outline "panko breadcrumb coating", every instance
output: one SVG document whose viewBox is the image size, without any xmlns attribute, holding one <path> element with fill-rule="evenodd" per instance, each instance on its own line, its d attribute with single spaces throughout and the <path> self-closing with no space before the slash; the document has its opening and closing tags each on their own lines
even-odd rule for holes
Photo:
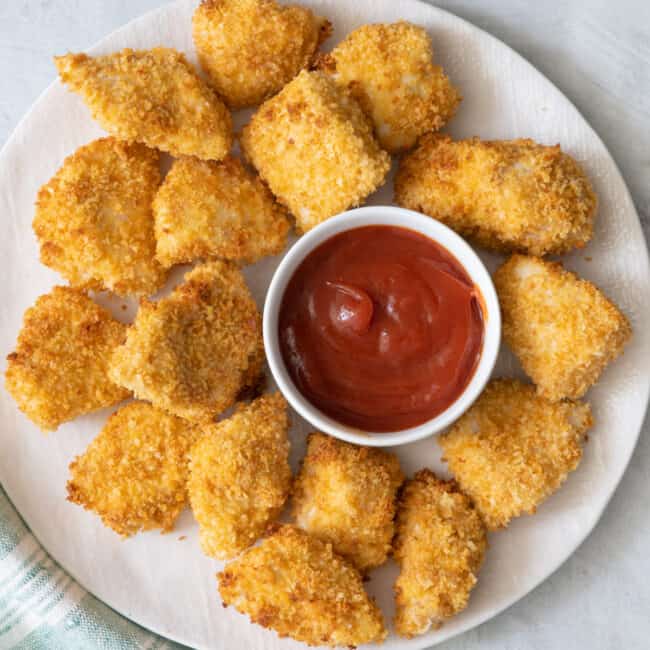
<svg viewBox="0 0 650 650">
<path fill-rule="evenodd" d="M 149 50 L 126 49 L 105 56 L 91 57 L 85 54 L 69 54 L 55 58 L 55 63 L 62 81 L 73 91 L 80 94 L 93 116 L 105 130 L 123 140 L 140 142 L 176 156 L 193 155 L 205 159 L 221 160 L 228 152 L 232 143 L 232 125 L 230 113 L 214 91 L 201 79 L 182 53 L 168 48 L 159 47 Z"/>
<path fill-rule="evenodd" d="M 133 391 L 138 398 L 150 401 L 157 407 L 189 420 L 206 423 L 234 403 L 239 392 L 257 381 L 264 358 L 260 315 L 239 269 L 231 263 L 217 261 L 198 266 L 186 275 L 184 281 L 168 296 L 157 302 L 142 301 L 134 323 L 129 329 L 125 344 L 116 350 L 111 360 L 110 375 L 115 382 Z"/>
<path fill-rule="evenodd" d="M 512 379 L 492 380 L 475 403 L 439 440 L 448 466 L 464 493 L 471 497 L 490 530 L 506 526 L 511 519 L 525 513 L 533 514 L 539 504 L 556 491 L 565 480 L 570 472 L 576 469 L 582 456 L 582 442 L 593 422 L 589 405 L 585 403 L 565 401 L 554 403 L 536 394 L 535 386 Z"/>
<path fill-rule="evenodd" d="M 256 547 L 250 549 L 218 574 L 220 595 L 225 606 L 232 605 L 241 613 L 249 615 L 252 622 L 274 630 L 282 637 L 287 636 L 310 645 L 350 646 L 383 641 L 387 634 L 380 610 L 365 592 L 360 574 L 346 561 L 334 553 L 331 546 L 290 525 L 284 525 Z"/>
<path fill-rule="evenodd" d="M 203 437 L 192 447 L 188 488 L 192 511 L 198 523 L 201 547 L 206 555 L 219 559 L 233 558 L 256 541 L 279 514 L 288 496 L 291 480 L 291 472 L 288 460 L 289 451 L 287 405 L 280 392 L 260 397 L 249 405 L 242 406 L 230 419 L 205 427 Z"/>
<path fill-rule="evenodd" d="M 631 336 L 631 328 L 628 320 L 610 300 L 594 285 L 565 270 L 560 264 L 522 255 L 514 255 L 496 271 L 494 278 L 502 312 L 504 338 L 521 362 L 523 368 L 537 386 L 539 394 L 551 400 L 580 398 L 596 382 L 608 363 L 621 354 L 624 346 Z"/>
<path fill-rule="evenodd" d="M 61 286 L 53 288 L 51 292 L 38 298 L 35 304 L 25 312 L 15 351 L 7 356 L 8 364 L 5 376 L 6 388 L 26 415 L 43 430 L 55 430 L 59 425 L 76 417 L 120 402 L 130 395 L 129 391 L 114 384 L 108 377 L 108 365 L 111 354 L 125 339 L 127 327 L 112 318 L 108 312 L 96 304 L 82 290 Z"/>
<path fill-rule="evenodd" d="M 220 258 L 252 263 L 265 256 L 280 253 L 286 244 L 289 222 L 284 208 L 277 203 L 271 193 L 261 180 L 247 171 L 238 159 L 230 157 L 219 163 L 188 157 L 175 160 L 156 197 L 153 205 L 157 245 L 157 258 L 164 267 L 200 259 Z"/>
<path fill-rule="evenodd" d="M 544 146 L 527 139 L 504 141 L 482 141 L 477 138 L 453 142 L 448 136 L 426 134 L 420 141 L 417 147 L 402 159 L 395 179 L 395 200 L 401 206 L 422 212 L 441 221 L 462 235 L 489 249 L 505 252 L 518 251 L 537 255 L 558 254 L 582 247 L 591 239 L 597 200 L 589 181 L 578 163 L 557 146 Z"/>
<path fill-rule="evenodd" d="M 396 491 L 404 480 L 397 456 L 380 449 L 356 446 L 317 432 L 309 436 L 307 451 L 293 489 L 293 512 L 297 525 L 312 535 L 332 544 L 333 550 L 348 559 L 362 572 L 384 563 L 390 550 L 394 529 L 393 521 L 396 507 Z"/>
<path fill-rule="evenodd" d="M 457 614 L 467 606 L 470 593 L 477 581 L 477 574 L 482 564 L 487 546 L 487 538 L 485 526 L 469 498 L 459 491 L 454 481 L 440 481 L 429 469 L 418 471 L 412 480 L 406 482 L 400 497 L 394 555 L 401 569 L 395 585 L 396 601 L 395 627 L 400 635 L 407 637 L 423 634 L 431 628 L 439 628 L 445 620 Z"/>
<path fill-rule="evenodd" d="M 193 15 L 193 37 L 201 65 L 212 83 L 228 105 L 234 108 L 257 105 L 277 92 L 303 69 L 312 63 L 319 45 L 330 35 L 331 25 L 327 20 L 313 14 L 309 9 L 294 5 L 282 5 L 272 0 L 203 0 Z"/>
<path fill-rule="evenodd" d="M 426 132 L 439 130 L 454 114 L 462 98 L 439 66 L 434 64 L 431 41 L 424 28 L 402 21 L 395 23 L 365 25 L 351 32 L 332 52 L 321 59 L 320 67 L 330 73 L 338 84 L 348 88 L 374 123 L 376 135 L 382 147 L 393 153 L 412 147 L 419 136 Z"/>
<path fill-rule="evenodd" d="M 53 178 L 39 190 L 33 227 L 39 241 L 42 263 L 61 273 L 73 286 L 110 290 L 120 295 L 151 295 L 165 283 L 164 270 L 155 259 L 154 225 L 151 204 L 160 183 L 159 153 L 141 144 L 130 144 L 111 137 L 96 140 L 80 148 L 66 159 Z"/>
<path fill-rule="evenodd" d="M 354 99 L 323 73 L 303 71 L 277 95 L 263 104 L 243 131 L 241 141 L 245 154 L 257 169 L 278 199 L 288 207 L 295 217 L 299 231 L 305 232 L 331 216 L 360 203 L 383 182 L 390 166 L 390 156 L 379 147 L 373 135 L 371 125 Z"/>
<path fill-rule="evenodd" d="M 200 434 L 199 430 L 186 421 L 163 412 L 145 402 L 133 402 L 121 408 L 111 416 L 102 430 L 85 451 L 70 464 L 71 477 L 67 484 L 68 500 L 98 514 L 106 525 L 122 536 L 132 535 L 142 530 L 161 528 L 163 533 L 172 530 L 176 519 L 185 506 L 187 499 L 188 451 Z"/>
</svg>

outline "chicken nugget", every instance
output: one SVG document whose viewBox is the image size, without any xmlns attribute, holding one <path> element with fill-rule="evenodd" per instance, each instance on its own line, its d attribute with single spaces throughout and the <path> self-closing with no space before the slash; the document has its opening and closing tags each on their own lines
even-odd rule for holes
<svg viewBox="0 0 650 650">
<path fill-rule="evenodd" d="M 205 159 L 221 160 L 228 152 L 232 143 L 232 123 L 229 111 L 211 88 L 201 79 L 182 53 L 168 48 L 159 47 L 149 50 L 126 49 L 105 56 L 91 57 L 85 54 L 68 54 L 54 59 L 61 79 L 71 90 L 81 95 L 92 115 L 106 131 L 124 140 L 137 141 L 177 156 L 192 155 Z"/>
<path fill-rule="evenodd" d="M 467 606 L 470 593 L 477 581 L 477 575 L 482 564 L 487 546 L 487 537 L 485 525 L 468 497 L 459 491 L 455 482 L 439 480 L 429 469 L 423 469 L 416 473 L 412 480 L 407 481 L 400 496 L 396 536 L 394 546 L 394 556 L 400 567 L 400 573 L 395 584 L 396 604 L 395 627 L 400 635 L 407 637 L 423 634 L 431 628 L 439 628 L 445 620 L 457 614 Z"/>
<path fill-rule="evenodd" d="M 520 361 L 525 371 L 537 386 L 538 393 L 551 400 L 580 398 L 596 382 L 608 363 L 621 354 L 624 346 L 631 336 L 631 327 L 628 320 L 610 300 L 593 284 L 567 271 L 559 264 L 521 255 L 514 255 L 496 271 L 494 278 L 502 312 L 504 338 Z"/>
<path fill-rule="evenodd" d="M 404 21 L 394 23 L 364 25 L 353 31 L 328 55 L 321 58 L 319 67 L 332 75 L 338 84 L 348 88 L 374 123 L 375 132 L 382 147 L 392 153 L 412 147 L 419 136 L 428 131 L 437 131 L 454 115 L 461 100 L 460 94 L 439 66 L 434 64 L 431 40 L 423 28 Z"/>
<path fill-rule="evenodd" d="M 512 518 L 525 513 L 534 514 L 537 506 L 559 488 L 570 472 L 576 469 L 582 456 L 582 443 L 593 422 L 589 404 L 567 401 L 554 403 L 536 394 L 535 386 L 512 379 L 492 380 L 477 401 L 446 433 L 439 437 L 445 460 L 463 492 L 471 497 L 490 530 L 505 527 Z"/>
<path fill-rule="evenodd" d="M 100 290 L 107 289 L 121 295 L 151 295 L 165 283 L 164 270 L 155 259 L 154 225 L 151 204 L 160 183 L 159 153 L 139 143 L 130 144 L 110 137 L 96 140 L 80 148 L 66 159 L 52 179 L 39 190 L 33 227 L 40 244 L 40 257 L 43 264 L 57 271 L 73 285 Z"/>
<path fill-rule="evenodd" d="M 422 212 L 441 221 L 462 235 L 489 249 L 504 252 L 518 251 L 537 255 L 558 254 L 582 247 L 591 239 L 597 200 L 589 181 L 578 163 L 557 146 L 544 146 L 527 139 L 504 141 L 482 141 L 477 138 L 453 142 L 448 136 L 428 134 L 423 136 L 415 149 L 402 158 L 395 180 L 395 200 L 400 206 Z"/>
<path fill-rule="evenodd" d="M 205 435 L 192 447 L 188 488 L 192 510 L 199 525 L 200 542 L 204 554 L 219 559 L 233 558 L 256 541 L 279 514 L 287 498 L 290 489 L 291 475 L 288 459 L 289 450 L 287 404 L 280 392 L 260 397 L 249 405 L 243 406 L 230 418 L 204 428 Z"/>
<path fill-rule="evenodd" d="M 390 166 L 390 156 L 380 148 L 373 135 L 370 123 L 355 100 L 323 73 L 303 71 L 277 95 L 263 104 L 243 131 L 241 143 L 247 157 L 257 169 L 279 201 L 286 205 L 295 217 L 299 231 L 306 232 L 329 217 L 360 203 L 383 183 Z"/>
<path fill-rule="evenodd" d="M 133 326 L 129 329 L 125 344 L 112 355 L 109 372 L 115 382 L 133 391 L 138 398 L 150 401 L 155 406 L 188 420 L 206 423 L 234 403 L 239 392 L 257 380 L 264 358 L 260 315 L 239 269 L 231 263 L 216 261 L 198 266 L 186 275 L 184 281 L 168 296 L 157 302 L 142 301 Z"/>
<path fill-rule="evenodd" d="M 285 247 L 289 224 L 285 209 L 277 203 L 271 193 L 258 177 L 249 173 L 238 159 L 230 157 L 219 163 L 187 157 L 175 161 L 156 197 L 153 205 L 157 245 L 156 255 L 161 264 L 166 267 L 199 259 L 222 258 L 251 264 L 267 255 L 278 254 Z"/>
<path fill-rule="evenodd" d="M 293 514 L 298 525 L 309 533 L 331 544 L 334 550 L 354 564 L 363 573 L 386 562 L 393 535 L 397 490 L 403 479 L 397 456 L 380 449 L 356 446 L 317 432 L 309 435 L 307 451 L 293 489 Z"/>
<path fill-rule="evenodd" d="M 214 86 L 230 107 L 237 108 L 257 105 L 277 92 L 304 68 L 311 64 L 319 46 L 331 33 L 331 25 L 327 20 L 312 13 L 309 9 L 295 5 L 284 6 L 272 0 L 203 0 L 193 15 L 193 37 L 200 63 Z"/>
<path fill-rule="evenodd" d="M 159 528 L 164 532 L 172 531 L 176 519 L 185 506 L 187 499 L 188 451 L 200 434 L 200 430 L 184 420 L 165 413 L 144 402 L 133 402 L 121 408 L 111 416 L 102 430 L 85 451 L 70 464 L 71 477 L 67 484 L 68 500 L 96 513 L 106 526 L 125 537 L 143 530 Z"/>
<path fill-rule="evenodd" d="M 239 612 L 249 615 L 252 622 L 274 630 L 282 637 L 288 636 L 309 645 L 356 646 L 364 643 L 381 642 L 387 635 L 381 611 L 365 592 L 360 574 L 345 560 L 333 552 L 331 546 L 293 526 L 283 525 L 260 545 L 250 549 L 218 574 L 219 590 L 224 606 L 233 605 Z"/>
<path fill-rule="evenodd" d="M 112 318 L 109 312 L 97 305 L 80 289 L 58 286 L 49 293 L 38 298 L 35 304 L 25 312 L 15 351 L 7 356 L 8 364 L 5 375 L 5 385 L 20 409 L 38 426 L 45 431 L 57 429 L 59 425 L 76 417 L 120 402 L 130 395 L 129 391 L 113 383 L 108 376 L 109 355 L 125 340 L 127 327 Z"/>
</svg>

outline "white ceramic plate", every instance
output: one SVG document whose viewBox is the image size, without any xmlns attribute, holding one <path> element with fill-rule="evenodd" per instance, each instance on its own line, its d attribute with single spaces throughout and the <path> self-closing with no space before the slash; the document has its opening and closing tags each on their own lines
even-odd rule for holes
<svg viewBox="0 0 650 650">
<path fill-rule="evenodd" d="M 634 449 L 648 399 L 650 358 L 650 290 L 647 253 L 638 218 L 623 180 L 602 142 L 564 96 L 528 63 L 496 39 L 452 15 L 412 0 L 301 0 L 332 20 L 336 28 L 331 45 L 360 23 L 408 19 L 429 29 L 438 58 L 462 92 L 464 101 L 449 130 L 455 136 L 479 135 L 486 138 L 530 137 L 551 144 L 558 142 L 584 165 L 601 199 L 594 240 L 585 251 L 566 258 L 566 265 L 602 286 L 630 317 L 636 334 L 624 357 L 608 368 L 599 384 L 588 394 L 597 419 L 581 465 L 561 490 L 541 507 L 536 516 L 517 519 L 507 530 L 491 535 L 489 553 L 467 610 L 439 630 L 409 641 L 391 636 L 383 647 L 387 650 L 425 648 L 484 622 L 526 594 L 560 566 L 592 529 L 616 487 Z M 0 390 L 0 478 L 11 499 L 42 544 L 83 586 L 121 613 L 156 632 L 197 648 L 288 649 L 304 647 L 251 624 L 234 610 L 221 608 L 213 575 L 222 566 L 199 553 L 196 525 L 188 511 L 181 516 L 175 533 L 163 536 L 153 532 L 122 541 L 90 514 L 64 500 L 68 462 L 85 448 L 109 415 L 106 411 L 68 424 L 45 437 L 17 410 L 6 392 Z M 0 211 L 5 225 L 0 244 L 0 347 L 3 355 L 12 350 L 24 310 L 61 279 L 38 263 L 38 250 L 30 227 L 35 193 L 74 149 L 102 133 L 78 98 L 56 83 L 47 90 L 19 126 L 0 156 Z M 184 50 L 194 59 L 189 22 L 196 0 L 182 0 L 141 18 L 110 35 L 91 51 L 101 54 L 127 46 L 137 48 L 162 44 Z M 397 449 L 407 474 L 425 465 L 444 473 L 435 438 Z M 396 568 L 390 564 L 376 571 L 367 588 L 376 596 L 388 620 L 392 617 L 392 584 Z M 276 259 L 268 259 L 247 272 L 260 305 Z M 303 454 L 305 425 L 295 417 L 293 461 Z M 501 373 L 520 373 L 511 357 L 504 351 L 496 370 Z M 374 204 L 391 202 L 391 183 L 369 201 Z M 497 260 L 483 255 L 491 269 Z M 120 317 L 119 301 L 110 302 Z"/>
</svg>

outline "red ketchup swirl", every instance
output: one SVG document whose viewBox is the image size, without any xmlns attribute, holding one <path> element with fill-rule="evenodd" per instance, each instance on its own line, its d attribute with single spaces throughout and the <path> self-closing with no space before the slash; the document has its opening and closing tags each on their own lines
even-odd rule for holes
<svg viewBox="0 0 650 650">
<path fill-rule="evenodd" d="M 484 332 L 484 321 L 479 292 L 463 267 L 449 251 L 429 238 L 408 229 L 390 226 L 367 226 L 346 231 L 329 239 L 310 253 L 294 273 L 284 293 L 279 316 L 280 347 L 285 365 L 298 390 L 317 408 L 339 422 L 365 431 L 382 432 L 403 430 L 423 423 L 444 411 L 459 397 L 473 376 L 481 354 Z"/>
</svg>

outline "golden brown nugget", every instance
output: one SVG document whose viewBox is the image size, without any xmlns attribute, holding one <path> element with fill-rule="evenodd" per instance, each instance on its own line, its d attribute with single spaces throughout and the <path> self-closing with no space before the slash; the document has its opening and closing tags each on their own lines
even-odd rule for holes
<svg viewBox="0 0 650 650">
<path fill-rule="evenodd" d="M 252 264 L 265 256 L 280 253 L 285 246 L 289 225 L 285 209 L 277 203 L 271 193 L 258 177 L 249 173 L 238 159 L 230 157 L 219 163 L 188 157 L 175 160 L 156 197 L 153 205 L 157 245 L 157 259 L 166 267 L 199 259 L 221 258 Z"/>
<path fill-rule="evenodd" d="M 200 434 L 200 430 L 184 420 L 165 413 L 145 402 L 133 402 L 121 408 L 111 416 L 102 430 L 85 451 L 70 464 L 71 477 L 67 484 L 68 500 L 94 512 L 101 517 L 103 523 L 122 536 L 129 536 L 141 531 L 159 528 L 164 532 L 172 531 L 176 519 L 185 506 L 187 499 L 188 451 Z"/>
<path fill-rule="evenodd" d="M 373 135 L 371 125 L 354 99 L 323 73 L 303 71 L 277 95 L 263 104 L 243 131 L 241 141 L 245 154 L 259 172 L 279 201 L 286 205 L 295 217 L 299 231 L 306 232 L 325 219 L 361 202 L 383 183 L 390 166 L 390 156 L 380 148 Z"/>
<path fill-rule="evenodd" d="M 116 350 L 111 360 L 110 375 L 115 382 L 133 391 L 135 395 L 170 413 L 189 420 L 206 423 L 234 403 L 240 390 L 253 384 L 258 378 L 264 358 L 260 315 L 239 269 L 231 263 L 217 261 L 198 266 L 186 275 L 184 281 L 168 296 L 157 302 L 142 301 L 134 323 L 129 329 L 125 344 Z"/>
<path fill-rule="evenodd" d="M 111 354 L 125 339 L 127 327 L 114 319 L 107 311 L 96 304 L 82 290 L 60 286 L 53 288 L 51 292 L 38 298 L 35 304 L 25 312 L 15 351 L 7 356 L 8 363 L 5 375 L 5 385 L 20 409 L 38 426 L 45 431 L 57 429 L 59 425 L 76 417 L 120 402 L 130 395 L 129 391 L 113 383 L 108 377 L 108 365 Z"/>
<path fill-rule="evenodd" d="M 582 456 L 582 443 L 593 422 L 589 404 L 566 401 L 554 403 L 536 394 L 535 386 L 512 379 L 500 379 L 491 381 L 476 403 L 439 439 L 448 466 L 463 491 L 473 500 L 489 529 L 505 527 L 511 519 L 525 513 L 534 514 L 537 506 L 559 488 L 570 472 L 576 469 Z"/>
<path fill-rule="evenodd" d="M 445 620 L 457 614 L 467 606 L 470 593 L 477 581 L 477 575 L 482 564 L 487 546 L 487 538 L 485 526 L 469 498 L 459 491 L 454 481 L 440 481 L 429 469 L 422 469 L 405 484 L 400 497 L 394 555 L 401 569 L 395 585 L 396 603 L 395 627 L 400 635 L 407 637 L 423 634 L 431 628 L 439 628 Z"/>
<path fill-rule="evenodd" d="M 283 5 L 271 0 L 203 0 L 193 15 L 193 37 L 201 65 L 211 82 L 229 106 L 236 108 L 257 105 L 277 92 L 303 69 L 312 63 L 319 45 L 330 35 L 331 25 L 327 20 L 313 14 L 309 9 L 295 5 Z"/>
<path fill-rule="evenodd" d="M 121 295 L 151 295 L 165 283 L 164 270 L 155 259 L 154 225 L 151 204 L 160 183 L 159 153 L 141 144 L 130 144 L 110 137 L 96 140 L 80 148 L 66 160 L 51 180 L 39 190 L 33 227 L 39 241 L 41 262 L 57 271 L 73 285 L 100 290 L 107 289 Z"/>
<path fill-rule="evenodd" d="M 138 141 L 176 156 L 193 155 L 205 159 L 221 160 L 228 152 L 232 143 L 232 126 L 230 113 L 216 94 L 196 73 L 183 54 L 173 49 L 159 47 L 149 50 L 126 49 L 105 56 L 91 57 L 85 54 L 69 54 L 55 58 L 55 63 L 62 81 L 73 91 L 80 95 L 90 110 L 93 117 L 109 133 L 127 141 Z"/>
<path fill-rule="evenodd" d="M 345 557 L 363 572 L 384 563 L 390 550 L 394 529 L 393 521 L 396 507 L 396 493 L 403 480 L 397 456 L 379 449 L 356 446 L 317 432 L 309 436 L 307 452 L 293 489 L 293 514 L 297 525 L 312 535 L 332 544 L 334 551 Z"/>
<path fill-rule="evenodd" d="M 192 447 L 188 488 L 192 511 L 198 523 L 201 547 L 206 555 L 219 559 L 233 558 L 256 541 L 279 514 L 289 494 L 291 475 L 288 459 L 289 450 L 287 404 L 280 393 L 263 396 L 239 409 L 232 417 L 204 428 L 205 435 Z"/>
<path fill-rule="evenodd" d="M 557 146 L 543 146 L 530 140 L 482 141 L 477 138 L 453 142 L 447 135 L 426 134 L 416 148 L 401 160 L 395 182 L 395 200 L 401 206 L 422 212 L 441 221 L 462 235 L 489 249 L 505 252 L 516 251 L 539 255 L 564 253 L 572 249 L 584 247 L 591 238 L 597 201 L 589 181 L 578 163 Z"/>
<path fill-rule="evenodd" d="M 536 385 L 539 394 L 551 400 L 580 398 L 596 382 L 608 363 L 621 354 L 624 346 L 631 336 L 631 327 L 628 320 L 610 300 L 594 285 L 563 269 L 561 265 L 522 255 L 514 255 L 496 271 L 494 278 L 502 312 L 504 338 L 519 359 L 524 369 Z"/>
<path fill-rule="evenodd" d="M 248 615 L 253 622 L 276 631 L 281 638 L 287 636 L 310 645 L 355 646 L 365 643 L 381 642 L 387 634 L 380 610 L 364 591 L 361 574 L 332 550 L 331 546 L 290 525 L 283 525 L 260 545 L 246 551 L 240 558 L 231 563 L 218 575 L 220 595 L 225 606 L 232 605 L 240 612 Z"/>
<path fill-rule="evenodd" d="M 321 59 L 321 68 L 330 73 L 337 83 L 349 89 L 374 124 L 376 135 L 382 147 L 388 151 L 395 153 L 413 146 L 419 136 L 426 132 L 439 130 L 454 115 L 462 98 L 440 66 L 434 64 L 431 41 L 424 28 L 403 21 L 397 23 L 364 25 L 350 33 L 332 52 Z"/>
</svg>

